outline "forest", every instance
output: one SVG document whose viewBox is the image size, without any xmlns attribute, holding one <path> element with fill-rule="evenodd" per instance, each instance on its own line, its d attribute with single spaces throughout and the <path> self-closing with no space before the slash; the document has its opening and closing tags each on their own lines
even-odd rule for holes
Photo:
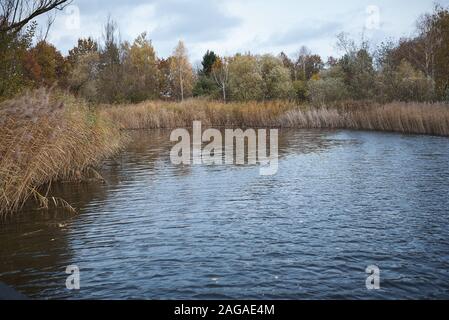
<svg viewBox="0 0 449 320">
<path fill-rule="evenodd" d="M 303 45 L 293 57 L 282 52 L 277 55 L 267 54 L 238 53 L 232 56 L 221 56 L 212 50 L 206 52 L 200 65 L 194 67 L 189 60 L 186 44 L 180 41 L 169 58 L 158 57 L 150 36 L 144 32 L 131 42 L 120 40 L 118 27 L 111 17 L 105 22 L 102 39 L 98 41 L 91 37 L 80 39 L 65 57 L 54 45 L 46 41 L 46 35 L 38 34 L 36 22 L 16 23 L 9 7 L 18 1 L 2 1 L 3 7 L 0 15 L 0 101 L 19 95 L 26 90 L 44 87 L 62 89 L 93 104 L 134 103 L 149 100 L 179 101 L 192 97 L 205 97 L 226 102 L 231 101 L 255 101 L 284 100 L 321 105 L 350 100 L 375 101 L 381 103 L 396 101 L 449 101 L 449 10 L 437 4 L 431 13 L 423 14 L 417 22 L 415 36 L 394 41 L 386 41 L 378 45 L 374 45 L 365 40 L 353 40 L 343 33 L 336 35 L 336 44 L 342 57 L 321 57 Z M 42 1 L 49 4 L 64 5 L 64 1 Z"/>
</svg>

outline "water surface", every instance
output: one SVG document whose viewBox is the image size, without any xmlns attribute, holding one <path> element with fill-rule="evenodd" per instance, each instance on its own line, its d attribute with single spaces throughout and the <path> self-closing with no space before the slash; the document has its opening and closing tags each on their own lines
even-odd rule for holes
<svg viewBox="0 0 449 320">
<path fill-rule="evenodd" d="M 169 131 L 160 131 L 133 133 L 133 142 L 120 156 L 108 160 L 101 171 L 108 184 L 63 184 L 55 187 L 55 192 L 77 208 L 77 215 L 58 210 L 43 211 L 26 209 L 15 217 L 3 218 L 0 224 L 0 280 L 33 298 L 48 299 L 66 298 L 73 299 L 138 299 L 304 299 L 355 298 L 360 299 L 449 298 L 449 142 L 448 138 L 365 132 L 296 130 L 280 132 L 280 159 L 278 175 L 261 177 L 257 166 L 173 166 L 169 160 Z M 81 271 L 81 291 L 69 291 L 65 287 L 67 265 L 78 265 Z M 367 265 L 377 265 L 381 271 L 381 290 L 366 290 Z"/>
</svg>

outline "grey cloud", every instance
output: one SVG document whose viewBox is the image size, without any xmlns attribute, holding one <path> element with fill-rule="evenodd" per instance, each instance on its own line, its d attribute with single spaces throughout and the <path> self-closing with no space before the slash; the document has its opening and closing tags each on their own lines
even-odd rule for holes
<svg viewBox="0 0 449 320">
<path fill-rule="evenodd" d="M 75 0 L 73 4 L 77 5 L 80 9 L 81 13 L 88 19 L 92 17 L 98 18 L 98 13 L 106 17 L 109 13 L 113 19 L 121 22 L 126 21 L 126 16 L 127 10 L 142 4 L 151 4 L 155 5 L 155 20 L 156 28 L 150 33 L 150 37 L 154 40 L 163 41 L 172 41 L 181 38 L 191 42 L 213 40 L 221 39 L 226 33 L 228 29 L 240 25 L 240 19 L 228 15 L 222 11 L 217 1 L 189 0 L 138 0 L 126 2 L 117 0 L 99 0 L 95 1 L 83 0 Z M 127 26 L 121 25 L 122 29 Z M 102 20 L 98 23 L 104 23 Z"/>
<path fill-rule="evenodd" d="M 291 29 L 286 32 L 274 35 L 270 37 L 266 43 L 267 44 L 278 46 L 294 44 L 301 44 L 311 40 L 326 38 L 334 36 L 340 32 L 343 28 L 343 24 L 339 22 L 326 22 L 324 23 L 316 23 L 299 26 Z"/>
<path fill-rule="evenodd" d="M 152 33 L 151 37 L 156 40 L 183 39 L 191 42 L 213 40 L 219 40 L 224 37 L 229 29 L 240 25 L 241 19 L 230 16 L 222 12 L 216 2 L 212 1 L 195 1 L 169 0 L 156 3 L 156 16 L 163 21 L 168 21 L 168 24 L 160 24 Z"/>
</svg>

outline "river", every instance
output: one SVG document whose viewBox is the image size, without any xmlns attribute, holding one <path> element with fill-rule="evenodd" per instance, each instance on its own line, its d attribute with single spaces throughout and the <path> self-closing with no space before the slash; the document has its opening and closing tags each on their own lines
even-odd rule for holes
<svg viewBox="0 0 449 320">
<path fill-rule="evenodd" d="M 449 138 L 368 132 L 307 130 L 281 130 L 279 137 L 279 172 L 273 176 L 259 176 L 259 167 L 250 165 L 176 166 L 169 161 L 170 131 L 132 132 L 132 142 L 120 155 L 108 160 L 100 171 L 107 183 L 63 183 L 53 186 L 54 193 L 77 208 L 78 214 L 73 214 L 62 209 L 34 210 L 27 206 L 18 214 L 0 220 L 0 280 L 32 298 L 43 299 L 360 299 L 449 298 Z M 67 290 L 65 268 L 74 264 L 80 269 L 80 290 Z M 368 276 L 366 268 L 373 265 L 380 269 L 380 290 L 368 290 L 365 283 Z"/>
</svg>

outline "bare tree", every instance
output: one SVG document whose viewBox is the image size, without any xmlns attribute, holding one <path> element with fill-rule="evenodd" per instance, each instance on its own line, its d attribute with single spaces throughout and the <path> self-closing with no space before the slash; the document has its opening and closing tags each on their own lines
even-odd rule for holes
<svg viewBox="0 0 449 320">
<path fill-rule="evenodd" d="M 49 13 L 47 17 L 47 20 L 44 26 L 42 27 L 41 28 L 39 33 L 37 36 L 37 40 L 38 42 L 45 41 L 47 40 L 50 30 L 55 21 L 56 17 L 56 14 Z"/>
<path fill-rule="evenodd" d="M 72 0 L 0 0 L 0 32 L 19 32 L 25 25 L 39 16 L 53 10 L 63 10 L 66 6 L 72 2 Z"/>
</svg>

